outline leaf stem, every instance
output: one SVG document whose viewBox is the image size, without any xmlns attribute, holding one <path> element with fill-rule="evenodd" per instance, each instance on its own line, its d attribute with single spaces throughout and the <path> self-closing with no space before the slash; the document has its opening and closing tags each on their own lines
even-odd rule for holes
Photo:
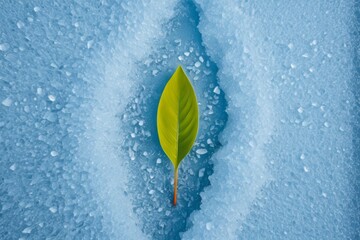
<svg viewBox="0 0 360 240">
<path fill-rule="evenodd" d="M 173 205 L 176 206 L 177 198 L 177 192 L 178 176 L 178 168 L 176 168 L 178 167 L 174 168 L 174 192 Z"/>
</svg>

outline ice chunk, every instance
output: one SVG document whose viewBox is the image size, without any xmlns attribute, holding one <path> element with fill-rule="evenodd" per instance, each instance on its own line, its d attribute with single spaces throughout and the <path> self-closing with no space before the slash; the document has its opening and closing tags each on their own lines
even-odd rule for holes
<svg viewBox="0 0 360 240">
<path fill-rule="evenodd" d="M 155 76 L 157 75 L 159 71 L 156 69 L 155 68 L 152 72 L 152 75 Z"/>
<path fill-rule="evenodd" d="M 213 91 L 215 94 L 220 94 L 220 88 L 217 86 L 216 86 Z"/>
<path fill-rule="evenodd" d="M 24 27 L 25 25 L 22 21 L 18 21 L 17 23 L 17 27 L 20 29 Z"/>
<path fill-rule="evenodd" d="M 13 101 L 12 100 L 12 99 L 8 97 L 9 98 L 7 98 L 2 101 L 2 105 L 7 106 L 5 107 L 10 107 L 11 106 Z"/>
<path fill-rule="evenodd" d="M 310 46 L 315 46 L 317 44 L 317 40 L 313 40 L 310 44 Z"/>
<path fill-rule="evenodd" d="M 207 222 L 209 223 L 206 223 L 206 229 L 210 231 L 211 230 L 213 229 L 213 224 L 211 222 Z"/>
<path fill-rule="evenodd" d="M 51 156 L 54 157 L 58 156 L 58 152 L 54 150 L 50 152 Z"/>
<path fill-rule="evenodd" d="M 22 233 L 26 234 L 30 234 L 32 232 L 32 228 L 30 227 L 25 227 L 27 228 L 23 229 Z"/>
<path fill-rule="evenodd" d="M 51 213 L 56 213 L 57 212 L 57 208 L 55 207 L 50 207 L 49 210 Z"/>
<path fill-rule="evenodd" d="M 57 98 L 53 95 L 48 95 L 48 99 L 52 102 L 54 102 L 56 99 Z"/>
<path fill-rule="evenodd" d="M 202 155 L 207 153 L 208 152 L 207 149 L 203 148 L 199 148 L 201 149 L 197 149 L 196 152 L 197 154 Z"/>
<path fill-rule="evenodd" d="M 57 114 L 54 112 L 46 112 L 44 115 L 44 119 L 45 119 L 51 122 L 56 122 L 58 118 L 57 119 Z"/>
<path fill-rule="evenodd" d="M 89 40 L 87 43 L 87 47 L 88 49 L 92 48 L 93 44 L 94 44 L 94 40 Z"/>
<path fill-rule="evenodd" d="M 16 169 L 16 164 L 15 163 L 10 166 L 10 170 L 15 171 Z"/>
<path fill-rule="evenodd" d="M 44 92 L 43 91 L 42 88 L 38 87 L 37 90 L 37 94 L 40 95 Z"/>
<path fill-rule="evenodd" d="M 200 178 L 204 176 L 205 170 L 205 168 L 201 168 L 199 171 L 199 174 L 198 175 Z"/>
<path fill-rule="evenodd" d="M 10 47 L 11 46 L 7 43 L 1 43 L 0 46 L 0 51 L 7 51 Z"/>
</svg>

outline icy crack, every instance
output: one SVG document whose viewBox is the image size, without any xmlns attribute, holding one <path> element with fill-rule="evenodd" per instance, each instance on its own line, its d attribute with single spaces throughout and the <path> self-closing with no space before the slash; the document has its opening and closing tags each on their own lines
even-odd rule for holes
<svg viewBox="0 0 360 240">
<path fill-rule="evenodd" d="M 128 164 L 130 171 L 129 191 L 134 205 L 134 210 L 141 221 L 143 231 L 154 239 L 180 239 L 180 234 L 188 228 L 187 219 L 194 210 L 200 209 L 201 200 L 200 193 L 210 184 L 208 178 L 213 172 L 213 164 L 209 159 L 220 147 L 218 136 L 226 124 L 227 119 L 225 98 L 218 85 L 217 75 L 217 66 L 209 59 L 202 45 L 202 38 L 197 29 L 198 17 L 194 3 L 190 1 L 181 1 L 176 8 L 176 16 L 164 26 L 167 32 L 166 38 L 158 40 L 156 45 L 161 47 L 156 48 L 149 56 L 145 58 L 136 75 L 142 77 L 141 87 L 137 94 L 127 106 L 127 111 L 121 115 L 127 136 L 122 150 L 128 153 Z M 198 138 L 192 151 L 181 163 L 179 171 L 178 204 L 174 208 L 171 203 L 173 188 L 173 167 L 160 147 L 158 140 L 156 126 L 156 111 L 161 92 L 177 65 L 182 65 L 193 84 L 198 98 L 200 113 L 200 126 Z"/>
</svg>

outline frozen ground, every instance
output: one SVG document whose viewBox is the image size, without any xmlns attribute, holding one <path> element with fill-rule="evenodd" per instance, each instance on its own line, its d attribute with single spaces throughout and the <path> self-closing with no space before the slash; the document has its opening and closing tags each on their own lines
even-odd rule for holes
<svg viewBox="0 0 360 240">
<path fill-rule="evenodd" d="M 237 1 L 233 0 L 211 1 L 199 0 L 139 1 L 12 1 L 4 0 L 0 13 L 0 239 L 360 239 L 359 178 L 359 28 L 360 9 L 358 1 Z M 194 148 L 182 163 L 180 170 L 178 207 L 172 207 L 172 167 L 159 146 L 156 129 L 156 113 L 159 97 L 168 79 L 179 63 L 186 69 L 197 93 L 201 115 L 199 134 Z"/>
</svg>

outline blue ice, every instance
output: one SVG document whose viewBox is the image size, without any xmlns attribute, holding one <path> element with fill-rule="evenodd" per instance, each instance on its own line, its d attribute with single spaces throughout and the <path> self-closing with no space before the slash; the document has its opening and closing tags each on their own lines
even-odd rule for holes
<svg viewBox="0 0 360 240">
<path fill-rule="evenodd" d="M 358 1 L 240 1 L 232 0 L 210 1 L 201 0 L 135 1 L 12 1 L 4 0 L 0 12 L 0 239 L 290 239 L 360 239 L 359 154 L 359 5 Z M 173 167 L 158 143 L 156 124 L 157 105 L 164 86 L 178 65 L 182 65 L 193 84 L 198 98 L 200 113 L 200 129 L 195 145 L 180 167 L 178 206 L 172 207 Z"/>
</svg>

